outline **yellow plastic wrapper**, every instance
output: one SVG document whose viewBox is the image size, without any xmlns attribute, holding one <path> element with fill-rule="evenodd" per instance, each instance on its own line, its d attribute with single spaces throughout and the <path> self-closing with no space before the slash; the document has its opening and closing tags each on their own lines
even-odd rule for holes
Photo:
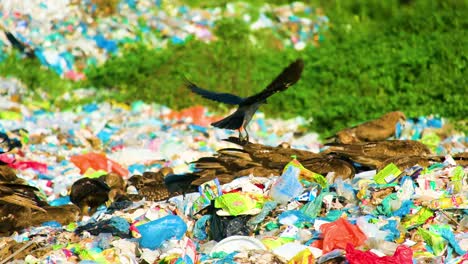
<svg viewBox="0 0 468 264">
<path fill-rule="evenodd" d="M 20 120 L 21 118 L 21 113 L 19 113 L 11 111 L 0 111 L 0 119 L 11 120 Z"/>
<path fill-rule="evenodd" d="M 429 218 L 433 216 L 433 211 L 428 208 L 424 207 L 422 207 L 416 214 L 412 215 L 409 215 L 403 219 L 403 226 L 407 229 L 413 227 L 419 226 L 425 223 Z"/>
<path fill-rule="evenodd" d="M 442 236 L 436 233 L 426 230 L 422 228 L 418 228 L 418 234 L 422 236 L 427 245 L 431 247 L 434 255 L 439 256 L 441 256 L 444 252 L 446 245 L 446 243 Z"/>
<path fill-rule="evenodd" d="M 441 140 L 441 139 L 436 133 L 432 132 L 433 133 L 424 133 L 420 141 L 428 147 L 432 152 L 436 153 L 437 147 Z"/>
<path fill-rule="evenodd" d="M 386 184 L 391 182 L 397 178 L 402 172 L 394 163 L 390 163 L 376 174 L 374 177 L 375 182 L 379 184 Z"/>
<path fill-rule="evenodd" d="M 315 259 L 312 253 L 309 249 L 304 249 L 304 250 L 300 252 L 289 261 L 288 264 L 311 264 L 316 263 Z"/>
<path fill-rule="evenodd" d="M 295 158 L 285 166 L 283 170 L 283 174 L 290 166 L 298 167 L 300 170 L 300 176 L 299 174 L 300 179 L 306 180 L 310 182 L 315 182 L 319 184 L 322 188 L 326 188 L 328 184 L 328 183 L 325 177 L 317 173 L 311 171 L 307 169 Z"/>
<path fill-rule="evenodd" d="M 218 197 L 215 200 L 215 208 L 221 208 L 226 211 L 231 215 L 236 216 L 244 213 L 252 209 L 257 208 L 262 208 L 265 201 L 265 199 L 262 195 L 258 194 L 237 192 L 235 193 L 228 193 Z"/>
<path fill-rule="evenodd" d="M 293 238 L 279 237 L 266 237 L 261 240 L 261 241 L 267 248 L 269 250 L 273 250 L 287 243 L 293 242 L 294 240 Z"/>
</svg>

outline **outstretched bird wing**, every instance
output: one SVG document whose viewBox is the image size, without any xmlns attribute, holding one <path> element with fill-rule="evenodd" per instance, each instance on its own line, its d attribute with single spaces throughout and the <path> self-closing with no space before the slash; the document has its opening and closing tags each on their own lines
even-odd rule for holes
<svg viewBox="0 0 468 264">
<path fill-rule="evenodd" d="M 232 94 L 226 93 L 219 93 L 210 91 L 199 87 L 193 83 L 187 80 L 186 81 L 185 86 L 191 90 L 192 92 L 197 94 L 207 99 L 213 100 L 219 102 L 227 104 L 237 105 L 241 103 L 244 99 L 238 96 Z"/>
<path fill-rule="evenodd" d="M 295 84 L 300 78 L 304 67 L 304 63 L 302 59 L 298 59 L 292 63 L 281 72 L 264 90 L 259 93 L 249 97 L 245 99 L 242 103 L 244 105 L 248 105 L 263 101 L 272 95 L 277 92 L 286 90 L 290 86 Z"/>
</svg>

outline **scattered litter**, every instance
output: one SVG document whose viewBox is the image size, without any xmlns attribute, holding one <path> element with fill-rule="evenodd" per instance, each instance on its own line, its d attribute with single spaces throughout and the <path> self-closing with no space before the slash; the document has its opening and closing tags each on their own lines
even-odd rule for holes
<svg viewBox="0 0 468 264">
<path fill-rule="evenodd" d="M 468 221 L 467 180 L 468 166 L 463 155 L 467 150 L 466 138 L 457 132 L 435 142 L 427 142 L 437 158 L 428 165 L 415 164 L 404 171 L 393 165 L 380 169 L 357 166 L 355 177 L 345 179 L 319 174 L 309 170 L 297 157 L 289 157 L 277 175 L 260 177 L 253 172 L 248 175 L 237 175 L 232 182 L 223 184 L 216 178 L 188 188 L 179 181 L 197 172 L 191 162 L 201 158 L 210 161 L 219 148 L 234 147 L 231 143 L 220 140 L 233 135 L 230 131 L 219 130 L 199 124 L 177 112 L 177 120 L 166 117 L 172 110 L 163 106 L 139 102 L 125 107 L 107 102 L 86 105 L 67 112 L 52 111 L 34 104 L 14 102 L 8 93 L 2 93 L 1 100 L 10 103 L 0 105 L 1 109 L 20 113 L 11 119 L 2 117 L 0 127 L 2 152 L 0 156 L 1 198 L 0 232 L 5 235 L 0 239 L 0 261 L 25 260 L 29 262 L 114 263 L 228 263 L 242 262 L 275 263 L 327 263 L 346 260 L 350 263 L 410 263 L 431 260 L 447 260 L 454 264 L 466 262 Z M 108 185 L 109 200 L 101 203 L 91 215 L 81 215 L 77 221 L 69 197 L 71 184 L 86 177 L 95 180 L 104 179 L 102 184 Z M 252 124 L 261 124 L 266 133 L 258 133 L 261 126 L 253 126 L 250 139 L 261 146 L 278 146 L 282 135 L 291 132 L 278 129 L 279 120 L 265 119 L 261 114 L 254 117 Z M 404 130 L 398 136 L 402 138 L 414 135 L 422 141 L 428 130 L 435 134 L 444 123 L 430 118 L 417 130 Z M 321 143 L 309 140 L 317 135 L 312 133 L 300 138 L 291 137 L 290 147 L 317 153 Z M 52 213 L 57 206 L 66 206 L 62 213 L 70 213 L 70 218 L 38 221 L 44 214 L 39 208 Z M 0 79 L 0 87 L 15 87 L 20 84 L 10 79 Z M 292 132 L 302 123 L 297 119 L 288 123 Z M 15 204 L 10 195 L 20 199 L 21 205 Z M 19 228 L 11 229 L 11 223 L 17 223 Z M 119 187 L 119 179 L 128 185 Z M 274 166 L 265 161 L 261 166 Z M 29 224 L 31 219 L 42 224 Z M 109 175 L 117 176 L 114 183 Z M 163 197 L 154 201 L 146 198 Z M 29 210 L 18 210 L 28 205 Z M 222 171 L 229 174 L 238 171 Z"/>
</svg>

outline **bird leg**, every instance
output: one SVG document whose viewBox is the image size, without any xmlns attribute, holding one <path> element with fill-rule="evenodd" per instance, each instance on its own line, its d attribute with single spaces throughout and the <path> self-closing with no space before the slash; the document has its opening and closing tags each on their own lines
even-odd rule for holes
<svg viewBox="0 0 468 264">
<path fill-rule="evenodd" d="M 244 130 L 246 134 L 245 141 L 247 144 L 249 141 L 249 135 L 247 130 L 245 126 L 244 129 Z"/>
<path fill-rule="evenodd" d="M 238 131 L 239 131 L 239 138 L 240 142 L 245 143 L 249 142 L 249 137 L 247 129 L 244 127 L 240 127 Z M 241 132 L 242 128 L 244 130 L 246 135 L 245 134 L 245 138 L 242 134 Z"/>
</svg>

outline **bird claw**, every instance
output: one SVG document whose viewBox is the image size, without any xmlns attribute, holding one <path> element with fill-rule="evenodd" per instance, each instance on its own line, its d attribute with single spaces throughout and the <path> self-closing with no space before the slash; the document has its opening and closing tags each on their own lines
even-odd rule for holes
<svg viewBox="0 0 468 264">
<path fill-rule="evenodd" d="M 240 129 L 239 130 L 239 139 L 240 143 L 242 143 L 244 145 L 248 143 L 249 143 L 249 136 L 247 131 L 244 127 L 244 131 L 247 133 L 245 134 L 247 135 L 243 136 Z"/>
<path fill-rule="evenodd" d="M 239 135 L 239 142 L 241 145 L 245 145 L 245 144 L 249 143 L 249 138 L 250 137 L 246 136 Z"/>
</svg>

